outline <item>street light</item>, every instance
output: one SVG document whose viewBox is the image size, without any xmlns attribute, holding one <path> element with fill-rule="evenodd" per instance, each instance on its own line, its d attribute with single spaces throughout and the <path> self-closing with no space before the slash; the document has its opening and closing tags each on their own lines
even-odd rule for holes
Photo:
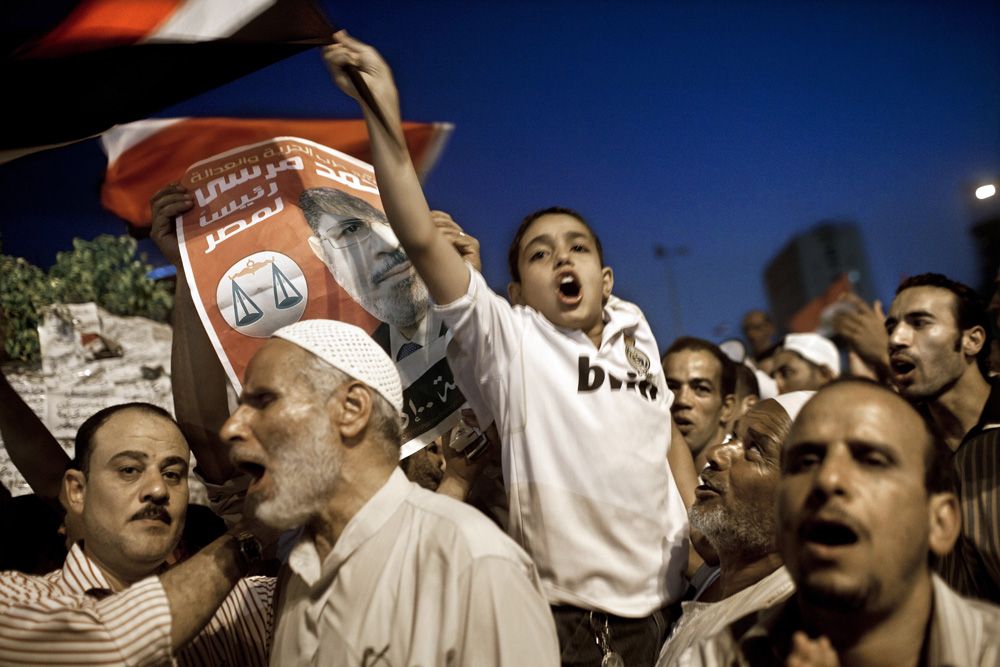
<svg viewBox="0 0 1000 667">
<path fill-rule="evenodd" d="M 996 186 L 992 184 L 988 184 L 979 187 L 975 190 L 975 194 L 976 198 L 981 200 L 989 198 L 996 194 Z"/>
</svg>

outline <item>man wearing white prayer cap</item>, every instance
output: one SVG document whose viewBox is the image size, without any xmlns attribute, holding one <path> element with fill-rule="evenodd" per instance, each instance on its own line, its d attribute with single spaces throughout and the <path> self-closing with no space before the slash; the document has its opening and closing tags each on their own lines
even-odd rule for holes
<svg viewBox="0 0 1000 667">
<path fill-rule="evenodd" d="M 239 407 L 222 428 L 221 436 L 230 444 L 233 463 L 252 475 L 244 511 L 262 523 L 281 530 L 303 527 L 282 574 L 270 664 L 374 665 L 436 664 L 516 665 L 558 663 L 558 646 L 553 621 L 533 564 L 525 552 L 476 509 L 410 483 L 398 466 L 402 396 L 399 376 L 390 357 L 360 328 L 334 320 L 305 320 L 280 329 L 255 355 L 248 366 Z"/>
<path fill-rule="evenodd" d="M 776 383 L 779 394 L 795 391 L 808 390 L 816 391 L 840 376 L 840 357 L 836 345 L 829 339 L 817 333 L 791 333 L 786 335 L 782 345 L 775 354 L 772 375 Z"/>
<path fill-rule="evenodd" d="M 771 606 L 792 596 L 794 586 L 777 550 L 775 517 L 782 445 L 799 410 L 815 391 L 797 391 L 757 403 L 737 422 L 733 438 L 708 450 L 706 467 L 700 471 L 701 484 L 696 491 L 697 498 L 689 513 L 692 526 L 701 531 L 719 557 L 719 567 L 712 572 L 701 570 L 694 577 L 700 584 L 693 600 L 682 602 L 683 614 L 661 650 L 657 666 L 673 665 L 688 647 L 720 630 L 735 620 L 753 611 Z"/>
</svg>

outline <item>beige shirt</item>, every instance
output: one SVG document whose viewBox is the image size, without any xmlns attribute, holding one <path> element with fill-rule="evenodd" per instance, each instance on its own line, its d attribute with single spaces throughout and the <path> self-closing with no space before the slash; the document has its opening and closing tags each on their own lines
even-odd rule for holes
<svg viewBox="0 0 1000 667">
<path fill-rule="evenodd" d="M 1000 607 L 984 602 L 963 598 L 947 586 L 938 576 L 933 575 L 934 606 L 925 645 L 925 655 L 920 663 L 928 667 L 995 667 L 1000 664 Z M 791 634 L 797 627 L 799 615 L 792 600 L 732 625 L 712 637 L 697 644 L 683 654 L 677 664 L 686 667 L 739 666 L 765 664 L 784 664 L 783 656 L 778 655 L 777 646 L 787 641 Z"/>
<path fill-rule="evenodd" d="M 692 645 L 722 630 L 732 622 L 750 613 L 771 607 L 785 601 L 794 593 L 795 587 L 786 567 L 782 566 L 755 584 L 727 598 L 717 602 L 682 601 L 682 614 L 660 652 L 656 667 L 668 667 L 676 664 L 683 652 Z"/>
<path fill-rule="evenodd" d="M 293 550 L 280 579 L 282 588 L 271 658 L 271 665 L 375 666 L 500 665 L 558 665 L 559 652 L 553 619 L 543 596 L 538 576 L 527 555 L 480 512 L 464 504 L 413 485 L 398 468 L 387 482 L 351 520 L 325 560 L 320 562 L 313 540 L 305 535 Z"/>
</svg>

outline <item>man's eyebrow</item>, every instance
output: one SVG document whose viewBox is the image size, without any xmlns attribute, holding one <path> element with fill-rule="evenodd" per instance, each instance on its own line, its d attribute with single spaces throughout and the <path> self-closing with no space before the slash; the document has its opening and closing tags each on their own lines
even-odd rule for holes
<svg viewBox="0 0 1000 667">
<path fill-rule="evenodd" d="M 146 453 L 133 450 L 124 450 L 111 457 L 110 462 L 113 462 L 119 459 L 131 459 L 144 461 L 148 460 L 149 456 Z"/>
<path fill-rule="evenodd" d="M 182 465 L 186 469 L 188 465 L 188 461 L 182 457 L 178 456 L 171 456 L 163 460 L 165 461 L 161 462 L 161 468 L 165 468 L 174 465 Z"/>
</svg>

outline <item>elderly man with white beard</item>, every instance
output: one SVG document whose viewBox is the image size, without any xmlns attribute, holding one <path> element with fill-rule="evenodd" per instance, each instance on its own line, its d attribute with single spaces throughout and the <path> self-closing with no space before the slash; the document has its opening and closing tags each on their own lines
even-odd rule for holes
<svg viewBox="0 0 1000 667">
<path fill-rule="evenodd" d="M 276 529 L 304 528 L 283 572 L 270 664 L 375 665 L 555 665 L 559 655 L 554 624 L 535 569 L 527 554 L 476 509 L 410 483 L 398 466 L 402 393 L 398 372 L 386 353 L 362 329 L 337 321 L 305 320 L 282 328 L 255 354 L 247 369 L 240 405 L 221 430 L 235 465 L 251 475 L 245 510 L 261 523 Z"/>
<path fill-rule="evenodd" d="M 794 586 L 777 549 L 775 515 L 782 445 L 799 410 L 814 392 L 798 390 L 756 404 L 736 423 L 734 438 L 708 449 L 706 466 L 701 470 L 696 502 L 689 511 L 690 523 L 704 535 L 719 557 L 719 566 L 704 580 L 693 600 L 682 602 L 683 613 L 661 651 L 657 667 L 673 666 L 688 647 L 720 630 L 742 616 L 785 600 L 794 592 Z"/>
</svg>

